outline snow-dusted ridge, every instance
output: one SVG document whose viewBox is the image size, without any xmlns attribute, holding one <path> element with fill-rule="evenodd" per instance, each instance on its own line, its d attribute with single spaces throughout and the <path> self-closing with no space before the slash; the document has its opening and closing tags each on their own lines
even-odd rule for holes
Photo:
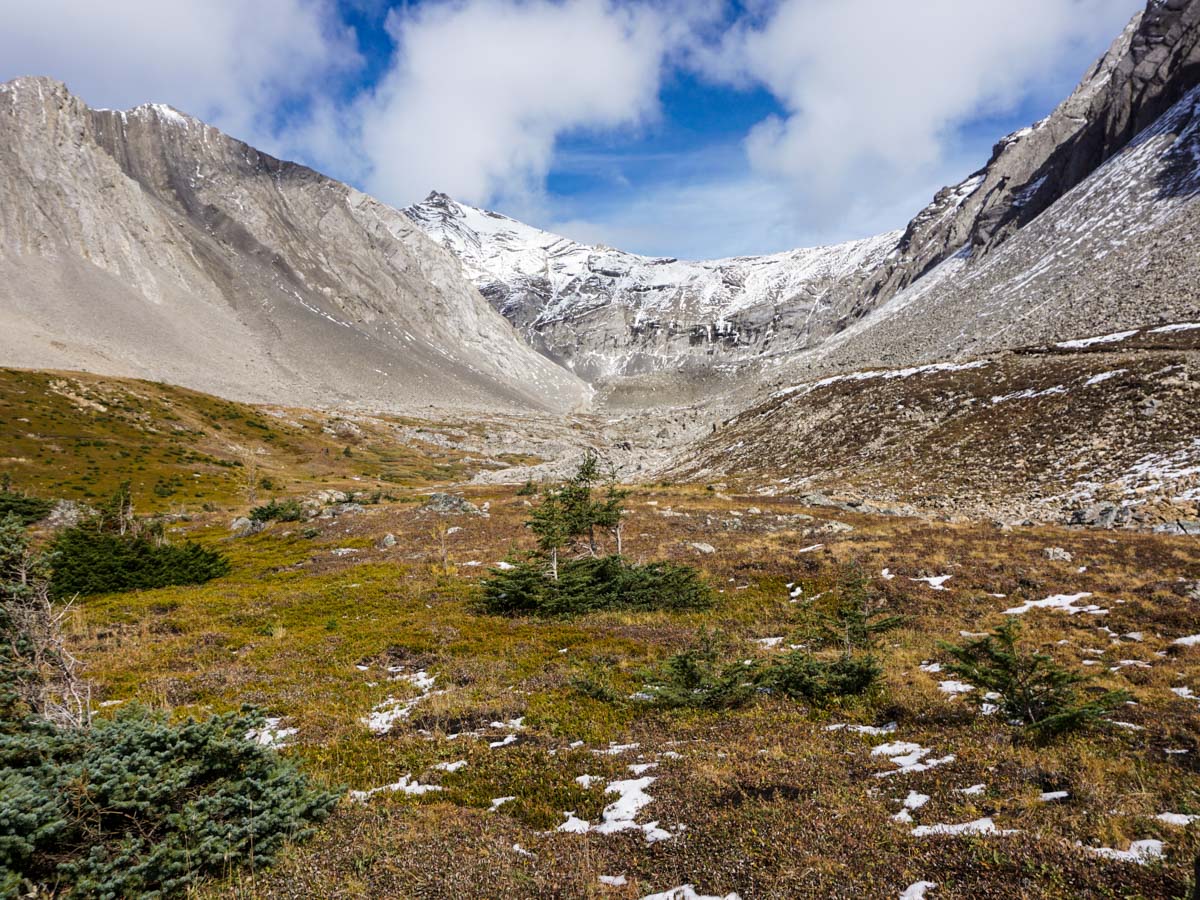
<svg viewBox="0 0 1200 900">
<path fill-rule="evenodd" d="M 855 292 L 843 289 L 857 284 L 894 252 L 900 231 L 846 243 L 767 255 L 696 261 L 643 256 L 600 245 L 587 245 L 492 212 L 463 204 L 435 191 L 425 201 L 404 210 L 416 225 L 461 260 L 466 276 L 476 284 L 493 305 L 547 353 L 589 378 L 636 373 L 687 364 L 692 357 L 711 360 L 711 346 L 720 345 L 734 358 L 758 354 L 773 342 L 793 346 L 824 337 L 847 312 L 841 305 Z M 584 316 L 589 319 L 587 330 L 575 327 Z"/>
</svg>

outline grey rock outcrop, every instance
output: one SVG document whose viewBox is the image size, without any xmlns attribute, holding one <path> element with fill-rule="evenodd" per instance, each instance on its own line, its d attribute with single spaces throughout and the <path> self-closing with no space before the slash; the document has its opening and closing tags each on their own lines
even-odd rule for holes
<svg viewBox="0 0 1200 900">
<path fill-rule="evenodd" d="M 461 496 L 439 492 L 429 494 L 429 501 L 421 508 L 421 512 L 430 512 L 441 515 L 468 515 L 485 516 L 486 512 Z"/>
</svg>

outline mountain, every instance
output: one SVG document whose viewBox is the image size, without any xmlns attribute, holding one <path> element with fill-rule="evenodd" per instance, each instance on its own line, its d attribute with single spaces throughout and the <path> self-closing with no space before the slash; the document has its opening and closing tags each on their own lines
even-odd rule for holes
<svg viewBox="0 0 1200 900">
<path fill-rule="evenodd" d="M 730 387 L 714 373 L 744 372 L 738 384 L 799 377 L 804 371 L 842 371 L 874 365 L 905 365 L 1092 333 L 1099 321 L 1126 328 L 1187 318 L 1194 306 L 1198 264 L 1189 245 L 1195 232 L 1195 87 L 1200 81 L 1200 0 L 1150 0 L 1064 102 L 1042 121 L 1000 140 L 987 164 L 957 185 L 945 188 L 901 231 L 840 245 L 765 256 L 698 262 L 648 258 L 600 246 L 587 246 L 491 212 L 472 208 L 436 192 L 405 212 L 421 229 L 461 259 L 466 277 L 540 350 L 593 383 L 618 376 L 643 376 L 668 396 L 680 398 L 678 371 L 707 378 L 710 391 Z"/>
<path fill-rule="evenodd" d="M 642 256 L 602 246 L 591 246 L 521 223 L 498 213 L 474 208 L 435 191 L 423 202 L 403 210 L 419 228 L 461 260 L 466 276 L 540 351 L 589 381 L 681 369 L 699 370 L 814 345 L 837 330 L 872 274 L 897 247 L 900 231 L 839 245 L 769 255 L 695 262 Z"/>
<path fill-rule="evenodd" d="M 1200 525 L 1200 287 L 1200 66 L 1188 61 L 1164 76 L 1166 60 L 1196 60 L 1200 2 L 1186 3 L 1154 4 L 1130 26 L 1079 91 L 1049 121 L 1001 145 L 1008 148 L 1054 127 L 1055 116 L 1083 101 L 1092 112 L 1075 122 L 1082 135 L 1051 148 L 1037 168 L 1060 194 L 1022 226 L 1020 203 L 1037 192 L 1002 174 L 1010 165 L 1003 149 L 969 184 L 992 184 L 1010 200 L 989 206 L 964 187 L 941 196 L 943 218 L 942 234 L 960 234 L 957 251 L 829 340 L 770 369 L 769 390 L 678 457 L 673 473 L 686 478 L 737 479 L 767 493 L 827 490 L 962 513 L 983 511 L 1007 519 L 1054 518 L 1088 524 L 1134 521 L 1167 529 Z M 1149 58 L 1162 62 L 1139 91 L 1131 88 Z M 1127 140 L 1124 130 L 1158 112 Z M 1108 155 L 1089 172 L 1082 161 Z M 1131 95 L 1143 98 L 1142 105 L 1121 106 Z M 1167 19 L 1188 29 L 1162 29 Z M 1178 97 L 1159 113 L 1164 97 Z M 1106 144 L 1094 136 L 1119 134 Z M 910 226 L 902 245 L 920 230 Z"/>
<path fill-rule="evenodd" d="M 910 223 L 899 243 L 899 252 L 876 274 L 869 295 L 873 299 L 888 298 L 916 281 L 940 262 L 967 248 L 977 256 L 996 248 L 1037 217 L 1150 126 L 1200 81 L 1200 4 L 1192 0 L 1150 0 L 1145 11 L 1134 16 L 1127 27 L 1066 100 L 1046 118 L 999 141 L 988 164 L 957 185 L 946 189 Z"/>
<path fill-rule="evenodd" d="M 74 369 L 163 380 L 237 399 L 315 406 L 338 404 L 399 411 L 425 406 L 569 411 L 588 401 L 584 383 L 524 345 L 510 325 L 461 276 L 461 265 L 395 209 L 302 166 L 276 160 L 170 107 L 149 104 L 126 112 L 90 109 L 57 81 L 24 77 L 0 86 L 0 361 L 9 366 Z"/>
</svg>

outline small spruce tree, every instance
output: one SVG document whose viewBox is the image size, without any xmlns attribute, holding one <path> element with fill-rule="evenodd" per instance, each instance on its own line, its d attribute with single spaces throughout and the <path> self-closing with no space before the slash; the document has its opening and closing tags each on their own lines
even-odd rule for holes
<svg viewBox="0 0 1200 900">
<path fill-rule="evenodd" d="M 986 694 L 997 695 L 1001 714 L 1010 720 L 1022 723 L 1035 740 L 1044 740 L 1100 721 L 1130 697 L 1124 690 L 1107 691 L 1090 700 L 1081 697 L 1080 688 L 1092 680 L 1088 675 L 1068 670 L 1049 655 L 1027 649 L 1018 644 L 1022 626 L 1011 615 L 989 635 L 958 645 L 943 643 L 942 647 L 953 659 L 944 670 L 975 685 L 977 689 L 972 695 L 977 703 L 984 702 Z"/>
</svg>

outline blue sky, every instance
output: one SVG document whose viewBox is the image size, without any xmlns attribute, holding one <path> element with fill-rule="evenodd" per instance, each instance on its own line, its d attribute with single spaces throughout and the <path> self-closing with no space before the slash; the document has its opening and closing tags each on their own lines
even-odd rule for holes
<svg viewBox="0 0 1200 900">
<path fill-rule="evenodd" d="M 119 4 L 43 0 L 14 11 L 0 40 L 0 79 L 33 73 L 58 77 L 93 106 L 125 107 L 148 101 L 171 103 L 275 154 L 305 162 L 398 206 L 416 201 L 435 188 L 573 237 L 653 254 L 695 258 L 767 252 L 858 237 L 901 226 L 941 188 L 984 164 L 996 139 L 1047 114 L 1120 31 L 1143 0 L 747 0 L 428 0 L 394 4 L 376 0 L 209 0 L 205 5 L 126 0 Z"/>
</svg>

